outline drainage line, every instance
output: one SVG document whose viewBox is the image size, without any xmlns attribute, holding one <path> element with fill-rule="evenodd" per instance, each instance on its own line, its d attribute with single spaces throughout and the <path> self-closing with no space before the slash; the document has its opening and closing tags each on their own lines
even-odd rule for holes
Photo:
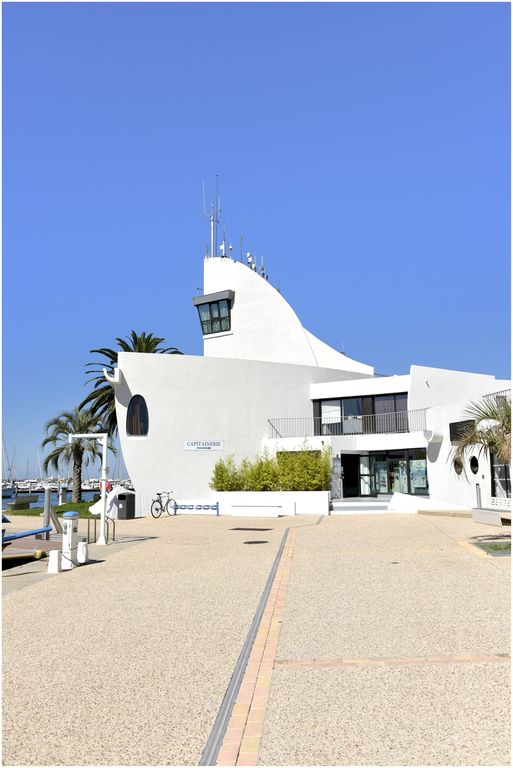
<svg viewBox="0 0 513 768">
<path fill-rule="evenodd" d="M 210 766 L 215 765 L 241 684 L 251 652 L 262 618 L 282 555 L 289 531 L 287 527 L 283 537 L 264 589 L 250 628 L 235 667 L 212 729 L 198 764 L 200 766 Z"/>
</svg>

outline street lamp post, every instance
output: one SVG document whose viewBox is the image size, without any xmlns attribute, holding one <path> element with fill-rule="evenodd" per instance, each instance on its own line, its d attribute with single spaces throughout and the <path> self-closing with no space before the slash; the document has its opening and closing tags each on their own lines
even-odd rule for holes
<svg viewBox="0 0 513 768">
<path fill-rule="evenodd" d="M 106 512 L 107 500 L 106 484 L 108 479 L 107 452 L 107 447 L 108 433 L 82 433 L 80 434 L 68 434 L 68 441 L 71 445 L 73 439 L 85 438 L 89 439 L 93 439 L 102 444 L 101 486 L 101 499 L 102 503 L 101 512 L 100 532 L 96 544 L 103 545 L 107 544 L 105 533 Z"/>
</svg>

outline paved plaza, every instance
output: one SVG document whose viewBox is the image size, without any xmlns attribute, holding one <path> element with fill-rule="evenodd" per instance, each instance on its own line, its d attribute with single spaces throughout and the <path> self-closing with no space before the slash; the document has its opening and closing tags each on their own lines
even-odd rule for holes
<svg viewBox="0 0 513 768">
<path fill-rule="evenodd" d="M 117 544 L 91 548 L 92 563 L 70 572 L 47 577 L 45 560 L 3 573 L 3 758 L 6 765 L 197 765 L 211 733 L 287 527 L 288 535 L 241 685 L 216 759 L 219 765 L 501 765 L 510 764 L 509 662 L 510 658 L 510 557 L 490 557 L 471 543 L 495 530 L 467 519 L 383 513 L 379 515 L 264 519 L 184 516 L 117 522 Z M 33 527 L 34 518 L 13 518 L 16 529 Z"/>
</svg>

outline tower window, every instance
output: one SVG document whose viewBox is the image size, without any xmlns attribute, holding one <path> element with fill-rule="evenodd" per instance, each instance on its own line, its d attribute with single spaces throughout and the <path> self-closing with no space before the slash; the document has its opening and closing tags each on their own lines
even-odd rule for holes
<svg viewBox="0 0 513 768">
<path fill-rule="evenodd" d="M 214 334 L 231 330 L 231 310 L 234 294 L 233 290 L 228 290 L 212 294 L 193 298 L 193 303 L 198 309 L 203 335 L 207 335 Z"/>
<path fill-rule="evenodd" d="M 127 435 L 132 436 L 144 436 L 148 434 L 149 424 L 149 419 L 147 406 L 144 398 L 140 395 L 134 395 L 130 401 L 127 411 L 126 426 Z"/>
<path fill-rule="evenodd" d="M 203 335 L 206 335 L 230 330 L 231 326 L 230 310 L 228 300 L 224 300 L 203 304 L 198 307 Z"/>
</svg>

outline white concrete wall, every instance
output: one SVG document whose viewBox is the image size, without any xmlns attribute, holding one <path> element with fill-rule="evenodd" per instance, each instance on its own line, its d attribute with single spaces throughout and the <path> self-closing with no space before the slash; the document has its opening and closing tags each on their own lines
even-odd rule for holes
<svg viewBox="0 0 513 768">
<path fill-rule="evenodd" d="M 468 403 L 462 403 L 433 407 L 427 411 L 427 429 L 442 434 L 443 438 L 441 442 L 428 444 L 427 451 L 427 461 L 430 498 L 437 505 L 449 502 L 469 508 L 477 507 L 476 483 L 480 484 L 482 505 L 491 506 L 491 479 L 490 458 L 482 452 L 479 456 L 479 447 L 474 450 L 464 462 L 464 471 L 458 476 L 453 468 L 453 447 L 450 441 L 449 426 L 451 422 L 463 421 L 469 418 L 464 411 Z M 477 456 L 479 463 L 479 472 L 475 475 L 470 471 L 469 461 L 472 455 Z"/>
<path fill-rule="evenodd" d="M 317 436 L 305 438 L 298 437 L 290 438 L 264 438 L 263 446 L 273 453 L 280 450 L 292 451 L 301 449 L 306 443 L 312 450 L 321 450 L 324 446 L 332 448 L 333 454 L 348 453 L 365 453 L 369 451 L 375 451 L 398 450 L 408 448 L 426 448 L 426 442 L 423 432 L 402 433 L 333 436 Z"/>
<path fill-rule="evenodd" d="M 265 492 L 215 492 L 215 498 L 219 501 L 221 514 L 246 517 L 272 517 L 298 515 L 329 515 L 329 491 L 292 492 L 288 491 L 269 491 Z"/>
<path fill-rule="evenodd" d="M 235 295 L 231 316 L 231 331 L 204 337 L 204 356 L 210 357 L 234 358 L 287 363 L 338 369 L 373 376 L 373 367 L 359 362 L 339 353 L 318 339 L 303 328 L 294 310 L 273 286 L 245 264 L 226 258 L 215 257 L 204 259 L 204 294 L 233 289 Z"/>
<path fill-rule="evenodd" d="M 410 386 L 410 374 L 399 375 L 352 380 L 347 380 L 331 382 L 314 383 L 310 387 L 310 396 L 312 400 L 343 398 L 348 397 L 368 396 L 392 393 L 409 392 Z"/>
<path fill-rule="evenodd" d="M 416 513 L 422 510 L 452 511 L 468 511 L 469 507 L 464 506 L 445 501 L 441 503 L 429 498 L 418 496 L 405 494 L 397 492 L 393 494 L 386 511 L 393 512 Z"/>
<path fill-rule="evenodd" d="M 137 514 L 148 514 L 155 491 L 172 491 L 176 499 L 212 497 L 209 483 L 216 460 L 233 455 L 238 462 L 243 458 L 253 458 L 262 448 L 262 441 L 268 433 L 268 417 L 312 417 L 312 407 L 309 397 L 310 382 L 342 377 L 340 371 L 313 367 L 253 361 L 187 356 L 119 353 L 119 383 L 115 384 L 116 406 L 120 440 L 126 466 L 137 495 Z M 126 435 L 126 412 L 130 399 L 137 393 L 145 398 L 149 413 L 149 433 L 147 437 L 131 437 Z M 206 452 L 183 450 L 186 440 L 223 440 L 223 450 Z"/>
<path fill-rule="evenodd" d="M 463 403 L 467 404 L 473 399 L 502 388 L 492 375 L 470 373 L 422 366 L 412 365 L 410 371 L 411 381 L 408 400 L 408 410 L 414 410 L 454 403 Z"/>
</svg>

